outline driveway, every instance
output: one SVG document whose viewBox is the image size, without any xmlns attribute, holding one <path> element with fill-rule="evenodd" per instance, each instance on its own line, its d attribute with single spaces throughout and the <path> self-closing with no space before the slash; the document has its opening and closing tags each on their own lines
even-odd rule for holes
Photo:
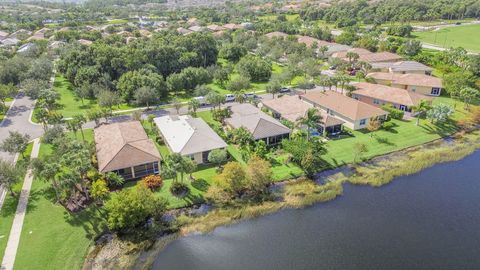
<svg viewBox="0 0 480 270">
<path fill-rule="evenodd" d="M 43 134 L 43 128 L 39 125 L 34 124 L 29 121 L 30 115 L 34 108 L 34 100 L 32 100 L 28 97 L 20 93 L 13 102 L 13 105 L 11 106 L 4 119 L 0 124 L 0 142 L 4 142 L 2 141 L 9 136 L 9 131 L 17 131 L 23 134 L 28 134 L 32 140 L 39 137 Z M 5 152 L 0 151 L 0 159 L 1 159 L 13 162 L 15 156 Z"/>
</svg>

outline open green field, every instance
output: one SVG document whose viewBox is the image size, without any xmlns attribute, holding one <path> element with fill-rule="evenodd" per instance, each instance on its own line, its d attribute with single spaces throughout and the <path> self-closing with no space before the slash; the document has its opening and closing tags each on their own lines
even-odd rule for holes
<svg viewBox="0 0 480 270">
<path fill-rule="evenodd" d="M 88 110 L 95 109 L 99 109 L 99 105 L 95 99 L 85 99 L 83 102 L 75 96 L 74 91 L 74 87 L 62 74 L 57 74 L 55 78 L 54 85 L 54 90 L 60 94 L 59 107 L 58 112 L 63 115 L 64 118 L 69 118 L 81 114 L 85 115 Z M 116 110 L 125 110 L 135 108 L 132 106 L 125 103 L 113 108 Z M 38 122 L 33 115 L 32 114 L 32 119 L 34 122 Z"/>
<path fill-rule="evenodd" d="M 258 17 L 259 20 L 266 21 L 276 21 L 278 16 L 279 15 L 271 14 L 269 15 L 263 15 Z M 285 14 L 287 21 L 293 21 L 299 18 L 299 14 Z"/>
<path fill-rule="evenodd" d="M 480 24 L 474 24 L 470 25 L 466 25 L 454 26 L 442 28 L 437 31 L 432 31 L 414 32 L 413 35 L 418 39 L 423 42 L 437 45 L 445 48 L 454 47 L 462 47 L 469 51 L 476 52 L 480 52 Z"/>
</svg>

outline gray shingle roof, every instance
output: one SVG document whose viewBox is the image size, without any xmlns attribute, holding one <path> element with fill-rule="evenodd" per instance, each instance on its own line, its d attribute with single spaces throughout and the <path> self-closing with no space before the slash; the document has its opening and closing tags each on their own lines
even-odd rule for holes
<svg viewBox="0 0 480 270">
<path fill-rule="evenodd" d="M 266 114 L 256 107 L 250 104 L 245 103 L 237 105 L 231 107 L 232 113 L 231 117 L 225 120 L 227 123 L 234 128 L 238 128 L 243 127 L 250 131 L 255 140 L 290 133 L 290 129 L 282 124 L 277 120 L 270 116 Z"/>
</svg>

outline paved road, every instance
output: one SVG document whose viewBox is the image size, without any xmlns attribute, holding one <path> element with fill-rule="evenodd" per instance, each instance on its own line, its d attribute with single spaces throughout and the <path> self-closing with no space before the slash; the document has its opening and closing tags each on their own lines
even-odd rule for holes
<svg viewBox="0 0 480 270">
<path fill-rule="evenodd" d="M 34 106 L 34 101 L 20 93 L 13 102 L 13 104 L 10 108 L 0 126 L 0 142 L 4 142 L 2 141 L 9 136 L 9 131 L 17 131 L 23 134 L 28 134 L 32 140 L 39 137 L 43 134 L 43 128 L 39 125 L 33 124 L 29 121 L 30 115 L 33 110 Z M 14 155 L 9 154 L 5 152 L 0 151 L 0 159 L 2 159 L 13 162 L 14 160 Z"/>
</svg>

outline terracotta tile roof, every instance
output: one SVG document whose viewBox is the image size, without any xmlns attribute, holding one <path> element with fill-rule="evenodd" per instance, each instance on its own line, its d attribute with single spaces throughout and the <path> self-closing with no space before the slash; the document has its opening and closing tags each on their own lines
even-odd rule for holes
<svg viewBox="0 0 480 270">
<path fill-rule="evenodd" d="M 368 73 L 367 77 L 372 78 L 376 80 L 385 80 L 390 81 L 394 84 L 407 85 L 422 86 L 433 87 L 437 87 L 442 88 L 442 80 L 439 78 L 427 75 L 421 74 L 401 74 L 397 73 L 377 72 L 372 73 Z"/>
<path fill-rule="evenodd" d="M 127 168 L 147 163 L 160 161 L 161 157 L 153 141 L 149 139 L 142 126 L 139 121 L 124 122 L 102 125 L 94 129 L 94 133 L 99 171 L 102 172 L 107 172 L 120 169 Z"/>
<path fill-rule="evenodd" d="M 361 48 L 352 48 L 347 50 L 338 52 L 333 54 L 332 57 L 343 59 L 347 58 L 346 56 L 348 52 L 353 52 L 358 54 L 359 55 L 369 54 L 373 53 L 365 49 Z"/>
<path fill-rule="evenodd" d="M 225 27 L 213 24 L 212 25 L 208 25 L 207 28 L 211 31 L 215 31 L 213 32 L 225 30 L 227 29 Z"/>
<path fill-rule="evenodd" d="M 432 98 L 410 91 L 404 89 L 396 88 L 378 84 L 374 84 L 362 82 L 352 84 L 358 89 L 355 91 L 353 91 L 353 94 L 365 96 L 384 101 L 401 105 L 411 106 L 415 106 L 422 100 L 432 100 Z"/>
<path fill-rule="evenodd" d="M 325 46 L 331 46 L 335 44 L 329 42 L 311 37 L 307 36 L 299 36 L 301 35 L 297 36 L 297 42 L 306 44 L 307 47 L 311 47 L 316 42 L 318 47 Z"/>
<path fill-rule="evenodd" d="M 387 62 L 398 61 L 402 59 L 403 58 L 399 55 L 393 53 L 387 52 L 378 52 L 376 53 L 364 54 L 360 55 L 359 60 L 371 63 L 380 62 Z"/>
<path fill-rule="evenodd" d="M 238 104 L 240 105 L 231 106 L 232 113 L 231 117 L 226 119 L 227 123 L 234 128 L 238 128 L 243 127 L 250 131 L 254 138 L 255 139 L 260 139 L 290 133 L 290 129 L 282 124 L 277 120 L 270 116 L 266 114 L 256 107 L 248 103 Z"/>
<path fill-rule="evenodd" d="M 265 101 L 263 103 L 264 106 L 280 114 L 282 118 L 283 118 L 291 122 L 294 122 L 305 115 L 308 109 L 313 108 L 313 105 L 309 103 L 304 101 L 297 95 L 290 96 L 286 95 L 279 98 Z M 325 112 L 319 109 L 319 113 L 322 118 L 321 123 L 327 127 L 342 124 L 345 122 L 333 116 L 329 115 Z"/>
<path fill-rule="evenodd" d="M 281 32 L 271 32 L 264 35 L 269 38 L 280 38 L 278 37 L 284 38 L 288 36 L 288 34 Z"/>
<path fill-rule="evenodd" d="M 227 24 L 223 25 L 224 28 L 231 30 L 241 29 L 242 28 L 241 25 L 236 24 L 232 23 Z"/>
<path fill-rule="evenodd" d="M 286 95 L 279 98 L 274 99 L 270 100 L 266 100 L 262 102 L 264 106 L 280 114 L 282 118 L 289 120 L 287 121 L 295 122 L 299 118 L 304 116 L 308 109 L 313 107 L 312 105 L 306 102 L 302 101 L 297 95 L 292 96 Z"/>
<path fill-rule="evenodd" d="M 376 107 L 359 101 L 345 96 L 337 92 L 331 91 L 311 91 L 306 94 L 302 96 L 302 99 L 318 105 L 333 111 L 348 118 L 352 120 L 359 120 L 379 116 L 386 115 L 386 112 Z"/>
</svg>

